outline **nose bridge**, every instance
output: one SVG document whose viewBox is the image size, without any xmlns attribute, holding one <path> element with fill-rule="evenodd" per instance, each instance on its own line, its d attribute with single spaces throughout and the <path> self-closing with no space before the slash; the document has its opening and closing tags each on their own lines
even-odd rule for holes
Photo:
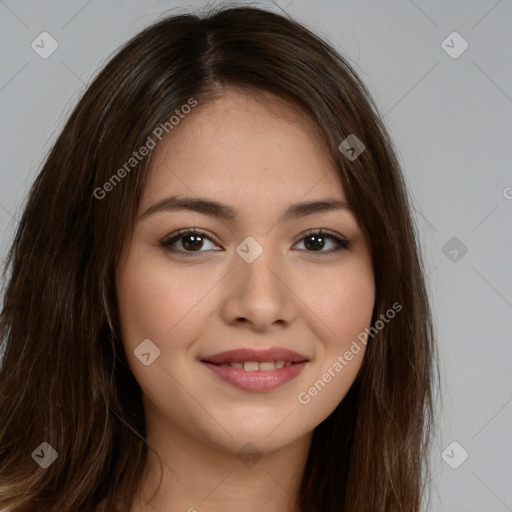
<svg viewBox="0 0 512 512">
<path fill-rule="evenodd" d="M 245 294 L 253 294 L 256 296 L 261 295 L 262 300 L 267 296 L 276 299 L 280 294 L 283 283 L 277 276 L 279 272 L 283 275 L 283 269 L 278 260 L 277 255 L 273 252 L 270 241 L 270 236 L 264 241 L 257 242 L 253 239 L 245 241 L 238 247 L 237 252 L 240 260 L 236 262 L 236 272 L 239 274 Z M 248 249 L 247 253 L 243 252 Z"/>
<path fill-rule="evenodd" d="M 278 255 L 272 251 L 268 237 L 266 243 L 258 242 L 254 239 L 246 240 L 238 246 L 232 274 L 230 292 L 227 298 L 227 311 L 231 321 L 243 318 L 261 327 L 272 324 L 277 321 L 290 321 L 293 315 L 293 295 L 286 284 L 286 275 L 284 262 L 279 261 Z"/>
</svg>

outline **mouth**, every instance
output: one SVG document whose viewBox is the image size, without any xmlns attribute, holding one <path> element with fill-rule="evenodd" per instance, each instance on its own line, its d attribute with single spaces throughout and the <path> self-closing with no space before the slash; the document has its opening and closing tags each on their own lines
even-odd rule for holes
<svg viewBox="0 0 512 512">
<path fill-rule="evenodd" d="M 299 362 L 283 361 L 285 360 L 276 361 L 272 360 L 270 361 L 264 361 L 260 362 L 256 361 L 231 362 L 223 363 L 214 363 L 210 361 L 202 361 L 202 362 L 214 364 L 223 367 L 228 366 L 242 370 L 251 372 L 254 371 L 273 371 L 284 367 L 288 367 L 294 364 L 299 364 Z"/>
<path fill-rule="evenodd" d="M 247 391 L 258 392 L 270 390 L 282 385 L 299 375 L 309 361 L 307 357 L 290 350 L 278 348 L 263 350 L 241 349 L 224 352 L 203 358 L 200 361 L 222 380 L 234 386 Z"/>
<path fill-rule="evenodd" d="M 226 351 L 201 358 L 201 361 L 221 365 L 219 364 L 250 363 L 249 370 L 254 367 L 254 363 L 267 363 L 272 362 L 286 365 L 290 365 L 287 363 L 298 363 L 310 360 L 306 356 L 285 348 L 274 347 L 266 349 L 259 349 L 245 348 Z"/>
</svg>

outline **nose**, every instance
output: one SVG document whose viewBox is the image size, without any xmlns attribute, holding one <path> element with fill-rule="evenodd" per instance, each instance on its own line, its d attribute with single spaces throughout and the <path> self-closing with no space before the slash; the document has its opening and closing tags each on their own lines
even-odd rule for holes
<svg viewBox="0 0 512 512">
<path fill-rule="evenodd" d="M 236 255 L 233 268 L 231 272 L 222 309 L 222 315 L 225 322 L 230 325 L 240 324 L 247 324 L 255 331 L 262 332 L 291 324 L 297 315 L 297 298 L 294 292 L 289 273 L 286 268 L 286 262 L 273 258 L 269 249 L 265 249 L 253 262 L 249 263 L 242 258 Z"/>
</svg>

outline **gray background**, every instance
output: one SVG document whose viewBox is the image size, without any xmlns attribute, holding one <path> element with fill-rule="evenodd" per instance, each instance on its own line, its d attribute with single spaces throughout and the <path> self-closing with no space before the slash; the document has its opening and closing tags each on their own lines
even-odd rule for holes
<svg viewBox="0 0 512 512">
<path fill-rule="evenodd" d="M 452 512 L 503 512 L 512 509 L 512 379 L 510 369 L 512 350 L 510 327 L 512 308 L 512 238 L 510 234 L 512 207 L 511 138 L 512 100 L 512 1 L 387 1 L 284 0 L 257 4 L 280 12 L 280 7 L 327 39 L 355 66 L 376 100 L 396 144 L 413 201 L 415 218 L 421 234 L 441 354 L 444 405 L 432 460 L 435 466 L 430 510 Z M 94 0 L 34 1 L 0 0 L 1 67 L 0 78 L 2 162 L 0 173 L 0 257 L 3 261 L 27 192 L 47 151 L 87 83 L 113 50 L 168 9 L 178 13 L 207 3 L 199 2 Z M 60 46 L 48 59 L 42 59 L 30 46 L 42 31 L 48 31 Z M 451 58 L 440 44 L 455 30 L 470 44 L 458 58 Z M 463 448 L 470 455 L 456 470 L 449 466 L 460 462 Z M 460 41 L 447 39 L 454 52 L 461 48 Z"/>
</svg>

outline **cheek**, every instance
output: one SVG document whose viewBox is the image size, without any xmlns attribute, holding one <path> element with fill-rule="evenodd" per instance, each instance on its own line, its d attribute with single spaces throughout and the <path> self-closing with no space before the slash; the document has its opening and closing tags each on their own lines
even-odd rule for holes
<svg viewBox="0 0 512 512">
<path fill-rule="evenodd" d="M 373 280 L 363 276 L 359 279 L 352 279 L 346 282 L 340 291 L 335 292 L 337 308 L 332 310 L 332 321 L 333 329 L 338 335 L 336 339 L 336 345 L 342 347 L 347 345 L 370 325 L 375 299 L 375 290 Z"/>
<path fill-rule="evenodd" d="M 322 284 L 323 294 L 317 293 L 313 309 L 317 315 L 329 329 L 319 328 L 323 332 L 328 332 L 322 337 L 321 351 L 318 355 L 318 361 L 308 381 L 297 398 L 299 403 L 318 421 L 325 419 L 340 403 L 351 387 L 361 367 L 366 348 L 364 334 L 370 326 L 375 300 L 375 288 L 373 272 L 370 264 L 361 262 L 353 265 L 342 273 L 337 273 L 337 279 L 323 280 Z"/>
<path fill-rule="evenodd" d="M 319 336 L 323 341 L 324 348 L 327 354 L 333 354 L 345 349 L 362 332 L 370 326 L 375 300 L 375 287 L 373 271 L 370 262 L 363 259 L 360 261 L 356 260 L 341 270 L 321 277 L 317 282 L 317 287 L 310 287 L 311 307 L 325 328 L 321 329 L 328 335 Z"/>
<path fill-rule="evenodd" d="M 189 335 L 193 333 L 193 326 L 197 324 L 197 315 L 202 309 L 194 306 L 207 294 L 209 288 L 207 280 L 189 273 L 176 271 L 166 261 L 162 262 L 154 258 L 134 257 L 129 260 L 117 277 L 117 293 L 121 324 L 123 328 L 123 340 L 131 345 L 146 338 L 154 339 L 156 344 L 165 343 L 166 338 L 175 337 L 175 333 L 186 328 Z"/>
<path fill-rule="evenodd" d="M 186 382 L 187 378 L 186 370 L 188 349 L 201 334 L 201 329 L 204 325 L 205 305 L 205 295 L 212 286 L 206 278 L 201 279 L 200 273 L 181 272 L 166 261 L 160 262 L 158 258 L 143 257 L 133 254 L 123 269 L 118 272 L 116 286 L 119 308 L 122 341 L 131 371 L 146 395 L 162 409 L 166 409 L 169 395 L 180 397 L 180 386 L 176 382 Z M 147 367 L 139 357 L 148 350 L 152 355 L 157 353 L 154 344 L 160 352 Z M 186 408 L 187 397 L 179 407 L 180 411 Z M 141 343 L 148 339 L 153 344 Z"/>
</svg>

